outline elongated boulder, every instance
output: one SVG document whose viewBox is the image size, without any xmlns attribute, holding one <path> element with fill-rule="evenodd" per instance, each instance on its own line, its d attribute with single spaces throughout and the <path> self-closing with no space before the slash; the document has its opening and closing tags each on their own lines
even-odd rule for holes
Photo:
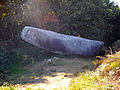
<svg viewBox="0 0 120 90">
<path fill-rule="evenodd" d="M 27 42 L 31 44 L 40 48 L 42 48 L 51 52 L 60 54 L 71 55 L 78 55 L 91 56 L 96 55 L 101 49 L 103 45 L 104 47 L 104 42 L 100 41 L 90 40 L 84 38 L 78 37 L 67 35 L 62 34 L 51 31 L 41 29 L 32 27 L 26 26 L 21 33 L 21 38 Z"/>
</svg>

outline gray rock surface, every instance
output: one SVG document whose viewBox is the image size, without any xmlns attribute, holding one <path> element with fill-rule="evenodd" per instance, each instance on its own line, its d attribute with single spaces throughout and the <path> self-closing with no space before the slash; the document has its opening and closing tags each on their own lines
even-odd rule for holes
<svg viewBox="0 0 120 90">
<path fill-rule="evenodd" d="M 113 51 L 119 51 L 120 49 L 120 40 L 118 40 L 112 44 L 112 47 Z"/>
<path fill-rule="evenodd" d="M 41 29 L 32 27 L 26 26 L 21 33 L 21 38 L 27 42 L 33 45 L 38 47 L 49 51 L 55 53 L 69 55 L 77 55 L 92 56 L 96 55 L 101 49 L 104 45 L 104 42 L 100 41 L 91 40 L 79 37 L 78 37 L 67 35 L 62 34 L 51 31 Z"/>
</svg>

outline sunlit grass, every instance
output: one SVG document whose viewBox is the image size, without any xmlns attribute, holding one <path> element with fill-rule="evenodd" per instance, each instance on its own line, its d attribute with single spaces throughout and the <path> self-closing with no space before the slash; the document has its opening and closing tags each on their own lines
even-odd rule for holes
<svg viewBox="0 0 120 90">
<path fill-rule="evenodd" d="M 99 85 L 98 82 L 99 81 L 101 80 L 101 77 L 99 77 L 96 75 L 94 75 L 91 73 L 88 74 L 88 71 L 85 75 L 85 73 L 82 74 L 78 77 L 72 80 L 70 84 L 70 90 L 104 90 L 105 85 L 104 87 L 104 85 Z"/>
<path fill-rule="evenodd" d="M 71 82 L 69 88 L 70 86 L 70 90 L 112 90 L 116 88 L 117 88 L 116 90 L 119 88 L 118 85 L 119 84 L 114 84 L 114 83 L 116 83 L 120 82 L 118 81 L 120 80 L 116 79 L 113 84 L 113 82 L 115 76 L 115 78 L 120 78 L 118 77 L 120 77 L 120 75 L 118 75 L 120 70 L 119 71 L 120 67 L 120 51 L 115 54 L 113 55 L 107 55 L 107 58 L 104 59 L 99 61 L 99 60 L 94 61 L 93 63 L 97 65 L 98 64 L 96 63 L 101 64 L 95 71 L 92 71 L 80 74 L 80 76 L 76 78 L 74 78 Z M 112 75 L 113 73 L 113 77 Z"/>
<path fill-rule="evenodd" d="M 20 89 L 19 87 L 19 89 L 13 86 L 2 86 L 1 88 L 0 86 L 0 90 L 45 90 L 43 89 L 42 89 L 37 88 L 39 89 L 29 88 L 21 89 L 23 88 Z"/>
<path fill-rule="evenodd" d="M 27 90 L 43 90 L 45 89 L 40 89 L 28 88 L 24 89 Z"/>
<path fill-rule="evenodd" d="M 72 77 L 72 80 L 69 82 L 65 82 L 68 83 L 69 83 L 68 86 L 67 90 L 112 90 L 116 89 L 117 90 L 119 87 L 119 85 L 117 84 L 119 81 L 118 77 L 120 77 L 120 75 L 118 75 L 120 67 L 120 52 L 116 52 L 118 53 L 111 55 L 107 55 L 107 58 L 105 58 L 102 60 L 97 60 L 93 62 L 97 65 L 97 63 L 99 64 L 98 68 L 96 70 L 92 71 L 88 71 L 81 73 L 78 74 L 78 77 Z M 4 86 L 0 87 L 0 90 L 18 90 L 18 87 L 17 87 L 13 85 L 14 86 Z M 28 87 L 24 89 L 20 89 L 23 90 L 46 90 L 46 87 L 45 87 L 42 89 L 38 88 L 34 88 L 34 85 L 33 88 L 31 84 L 31 88 Z M 57 90 L 61 90 L 62 86 L 57 88 L 55 88 L 53 89 L 51 85 L 50 88 L 50 90 Z M 50 77 L 48 80 L 50 79 L 51 81 Z M 60 81 L 59 85 L 61 83 Z M 14 70 L 15 71 L 18 69 Z M 52 78 L 54 78 L 53 76 Z M 64 78 L 63 76 L 62 78 Z M 113 80 L 114 79 L 116 80 Z"/>
<path fill-rule="evenodd" d="M 0 90 L 18 90 L 18 89 L 12 86 L 2 86 L 1 85 Z"/>
</svg>

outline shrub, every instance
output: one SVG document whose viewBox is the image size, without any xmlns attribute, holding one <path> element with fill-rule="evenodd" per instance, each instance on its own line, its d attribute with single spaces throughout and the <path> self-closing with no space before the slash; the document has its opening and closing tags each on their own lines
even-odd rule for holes
<svg viewBox="0 0 120 90">
<path fill-rule="evenodd" d="M 2 48 L 0 48 L 0 82 L 2 85 L 4 81 L 8 81 L 8 75 L 10 72 L 11 66 L 16 65 L 16 64 L 19 65 L 20 63 L 19 62 L 21 58 L 20 57 L 20 56 L 13 52 L 8 51 Z"/>
<path fill-rule="evenodd" d="M 115 68 L 120 68 L 120 51 L 118 52 L 117 53 L 113 55 L 108 55 L 107 57 L 109 58 L 103 59 L 102 63 L 103 62 L 99 67 L 98 69 L 100 70 L 102 75 L 109 75 L 111 71 L 115 71 L 117 69 Z"/>
<path fill-rule="evenodd" d="M 111 24 L 113 18 L 117 15 L 119 10 L 117 5 L 114 4 L 114 2 L 110 2 L 110 0 L 48 0 L 51 5 L 52 9 L 53 9 L 60 19 L 62 24 L 63 29 L 63 33 L 74 35 L 80 36 L 83 37 L 90 39 L 99 40 L 101 40 L 108 44 L 111 44 L 111 39 L 113 43 L 113 41 L 114 37 L 112 36 L 113 26 L 114 26 L 112 22 Z"/>
<path fill-rule="evenodd" d="M 80 74 L 81 75 L 76 78 L 72 79 L 71 83 L 70 84 L 70 90 L 118 90 L 119 88 L 120 71 L 120 51 L 115 54 L 111 55 L 107 55 L 107 58 L 103 58 L 103 59 L 98 61 L 98 60 L 94 62 L 94 64 L 98 63 L 98 64 L 102 63 L 101 64 L 95 71 L 92 71 Z"/>
</svg>

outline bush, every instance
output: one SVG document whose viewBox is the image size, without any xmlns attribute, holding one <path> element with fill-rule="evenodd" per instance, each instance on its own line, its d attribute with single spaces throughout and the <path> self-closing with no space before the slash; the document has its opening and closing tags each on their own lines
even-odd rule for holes
<svg viewBox="0 0 120 90">
<path fill-rule="evenodd" d="M 3 40 L 14 40 L 19 34 L 19 33 L 22 29 L 24 25 L 25 24 L 21 15 L 18 16 L 20 17 L 17 16 L 20 12 L 17 11 L 21 11 L 20 5 L 24 4 L 23 3 L 23 0 L 3 0 L 1 1 L 0 2 L 0 26 L 1 24 L 0 29 L 0 39 Z"/>
<path fill-rule="evenodd" d="M 113 3 L 115 2 L 111 2 L 108 0 L 48 0 L 50 3 L 52 8 L 61 20 L 62 25 L 64 30 L 63 29 L 63 33 L 79 36 L 84 37 L 90 39 L 106 41 L 104 42 L 107 43 L 111 41 L 111 39 L 114 39 L 111 33 L 112 33 L 113 27 L 112 21 L 111 21 L 115 16 L 118 12 L 119 11 L 118 8 L 119 8 L 118 6 Z M 109 38 L 108 36 L 109 34 Z"/>
<path fill-rule="evenodd" d="M 102 60 L 96 61 L 93 63 L 97 65 L 97 64 L 101 63 L 101 65 L 94 71 L 92 71 L 84 73 L 80 73 L 80 74 L 81 75 L 76 78 L 72 79 L 71 83 L 70 84 L 70 90 L 118 90 L 119 88 L 120 71 L 120 70 L 120 51 L 115 54 L 111 55 L 107 55 L 107 57 L 102 59 Z"/>
<path fill-rule="evenodd" d="M 20 61 L 20 56 L 13 52 L 8 51 L 4 49 L 0 48 L 0 84 L 3 84 L 4 81 L 8 81 L 8 75 L 10 72 L 11 67 L 9 66 L 14 65 L 18 64 L 17 65 L 21 64 L 17 61 Z"/>
</svg>

